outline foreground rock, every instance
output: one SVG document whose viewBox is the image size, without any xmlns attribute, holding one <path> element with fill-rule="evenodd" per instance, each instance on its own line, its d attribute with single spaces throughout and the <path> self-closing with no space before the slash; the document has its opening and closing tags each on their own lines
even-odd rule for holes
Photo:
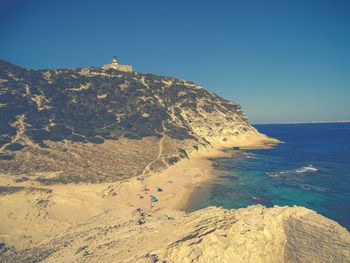
<svg viewBox="0 0 350 263">
<path fill-rule="evenodd" d="M 228 210 L 212 207 L 188 214 L 177 211 L 161 211 L 146 213 L 139 209 L 128 208 L 115 210 L 110 210 L 103 214 L 99 215 L 55 238 L 32 249 L 14 252 L 9 247 L 2 255 L 2 262 L 154 262 L 273 262 L 350 262 L 350 235 L 348 231 L 336 223 L 308 209 L 301 207 L 280 207 L 266 208 L 262 206 L 253 206 L 236 210 Z"/>
</svg>

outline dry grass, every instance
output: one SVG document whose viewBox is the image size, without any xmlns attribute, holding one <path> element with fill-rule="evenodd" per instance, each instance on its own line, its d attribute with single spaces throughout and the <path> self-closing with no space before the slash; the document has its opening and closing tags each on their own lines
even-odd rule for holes
<svg viewBox="0 0 350 263">
<path fill-rule="evenodd" d="M 48 148 L 44 148 L 33 145 L 25 148 L 21 151 L 17 153 L 15 159 L 8 161 L 0 161 L 0 169 L 3 173 L 20 175 L 24 174 L 32 179 L 46 184 L 91 182 L 90 183 L 110 182 L 119 180 L 142 174 L 144 168 L 150 163 L 157 158 L 159 151 L 159 139 L 154 137 L 146 137 L 141 140 L 133 140 L 125 138 L 117 140 L 106 140 L 103 144 L 81 143 L 76 143 L 68 141 L 60 142 L 47 141 Z M 181 152 L 177 148 L 191 148 L 193 144 L 193 140 L 176 140 L 166 137 L 164 141 L 166 146 L 161 161 L 156 163 L 152 169 L 157 170 L 161 170 L 167 167 L 167 163 L 171 157 L 180 156 Z M 50 177 L 45 173 L 51 173 Z"/>
</svg>

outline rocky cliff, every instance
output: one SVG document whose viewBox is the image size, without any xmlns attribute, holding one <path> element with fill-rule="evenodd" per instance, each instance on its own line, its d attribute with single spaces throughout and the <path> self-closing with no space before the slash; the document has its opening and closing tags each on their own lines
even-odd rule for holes
<svg viewBox="0 0 350 263">
<path fill-rule="evenodd" d="M 0 60 L 0 172 L 31 175 L 34 179 L 44 183 L 93 182 L 112 181 L 127 177 L 144 174 L 144 170 L 160 170 L 186 156 L 189 152 L 220 143 L 225 144 L 239 135 L 257 134 L 256 130 L 248 123 L 239 105 L 211 93 L 194 83 L 178 79 L 134 72 L 124 72 L 113 69 L 85 68 L 50 70 L 29 70 Z M 55 176 L 49 178 L 35 175 L 39 172 L 54 172 Z"/>
<path fill-rule="evenodd" d="M 256 206 L 235 210 L 228 210 L 212 207 L 191 213 L 171 210 L 187 200 L 181 198 L 210 178 L 210 162 L 203 157 L 203 149 L 264 144 L 276 142 L 260 134 L 248 123 L 239 106 L 207 91 L 194 83 L 173 78 L 135 72 L 123 72 L 112 69 L 90 68 L 51 70 L 29 70 L 0 60 L 0 262 L 243 262 L 350 262 L 350 239 L 349 232 L 334 222 L 310 210 L 300 207 L 278 207 L 268 208 Z M 159 198 L 156 206 L 149 203 L 155 194 Z M 145 176 L 159 170 L 165 171 Z"/>
<path fill-rule="evenodd" d="M 350 262 L 350 234 L 343 228 L 336 223 L 310 210 L 300 207 L 279 207 L 267 208 L 260 206 L 252 206 L 247 208 L 235 210 L 228 210 L 212 207 L 188 214 L 177 211 L 160 211 L 156 213 L 145 212 L 140 209 L 126 209 L 110 210 L 56 237 L 51 240 L 32 249 L 14 252 L 9 249 L 2 255 L 2 262 L 150 262 L 216 262 L 220 263 L 227 262 L 248 263 L 261 262 L 265 263 L 282 262 L 294 263 L 301 262 L 338 262 Z"/>
</svg>

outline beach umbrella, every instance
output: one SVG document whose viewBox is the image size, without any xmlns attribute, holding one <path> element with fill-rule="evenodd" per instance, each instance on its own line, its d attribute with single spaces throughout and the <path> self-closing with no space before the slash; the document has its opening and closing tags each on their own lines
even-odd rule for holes
<svg viewBox="0 0 350 263">
<path fill-rule="evenodd" d="M 152 201 L 153 203 L 158 201 L 159 200 L 155 197 L 152 197 L 151 199 L 151 203 Z"/>
</svg>

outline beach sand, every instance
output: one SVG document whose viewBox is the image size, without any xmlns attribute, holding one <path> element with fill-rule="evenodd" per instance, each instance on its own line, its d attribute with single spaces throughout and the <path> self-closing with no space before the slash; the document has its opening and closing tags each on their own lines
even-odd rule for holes
<svg viewBox="0 0 350 263">
<path fill-rule="evenodd" d="M 89 184 L 41 185 L 40 183 L 28 182 L 15 182 L 12 176 L 0 175 L 0 185 L 10 187 L 25 187 L 21 190 L 10 194 L 1 194 L 0 211 L 0 242 L 13 245 L 18 249 L 28 248 L 63 232 L 70 227 L 83 222 L 89 218 L 96 216 L 109 209 L 128 207 L 140 208 L 146 211 L 185 209 L 193 192 L 203 185 L 211 182 L 214 178 L 212 163 L 208 158 L 228 156 L 233 153 L 225 151 L 226 147 L 254 148 L 263 148 L 270 147 L 275 141 L 264 136 L 260 137 L 255 135 L 242 137 L 222 144 L 211 142 L 215 147 L 189 153 L 189 158 L 183 159 L 163 171 L 151 174 L 145 177 L 136 177 L 113 183 Z M 156 198 L 157 202 L 151 202 L 152 197 Z"/>
<path fill-rule="evenodd" d="M 196 156 L 181 161 L 164 171 L 152 174 L 142 180 L 134 178 L 114 183 L 90 184 L 43 185 L 25 182 L 19 183 L 14 182 L 11 176 L 0 175 L 0 186 L 17 187 L 21 186 L 25 188 L 14 193 L 0 196 L 0 222 L 0 243 L 12 244 L 18 249 L 28 248 L 46 239 L 64 232 L 68 228 L 100 214 L 107 209 L 130 207 L 140 208 L 146 211 L 156 211 L 162 209 L 182 209 L 186 204 L 193 190 L 212 178 L 211 162 L 204 157 Z M 153 196 L 157 198 L 157 202 L 150 202 Z"/>
</svg>

